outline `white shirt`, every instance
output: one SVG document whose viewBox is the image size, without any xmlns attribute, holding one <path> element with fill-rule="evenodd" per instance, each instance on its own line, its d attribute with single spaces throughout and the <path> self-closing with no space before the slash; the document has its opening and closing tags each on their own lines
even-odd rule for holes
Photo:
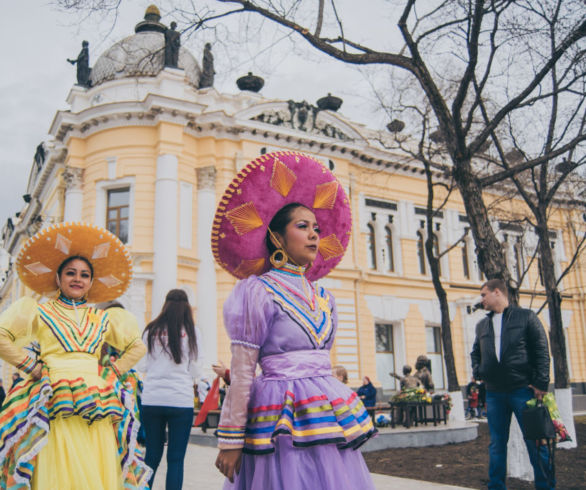
<svg viewBox="0 0 586 490">
<path fill-rule="evenodd" d="M 501 335 L 502 331 L 502 325 L 503 313 L 494 313 L 492 319 L 494 334 L 495 347 L 495 351 L 497 359 L 500 362 Z"/>
<path fill-rule="evenodd" d="M 182 360 L 180 364 L 176 364 L 171 355 L 166 352 L 158 340 L 154 342 L 153 349 L 139 362 L 139 369 L 146 373 L 143 384 L 142 405 L 188 408 L 194 406 L 194 382 L 198 375 L 200 367 L 195 359 L 190 358 L 187 333 L 182 332 L 181 344 L 182 348 Z M 196 338 L 198 349 L 202 347 L 196 329 Z M 148 346 L 146 332 L 143 339 Z M 162 337 L 163 342 L 166 337 Z"/>
</svg>

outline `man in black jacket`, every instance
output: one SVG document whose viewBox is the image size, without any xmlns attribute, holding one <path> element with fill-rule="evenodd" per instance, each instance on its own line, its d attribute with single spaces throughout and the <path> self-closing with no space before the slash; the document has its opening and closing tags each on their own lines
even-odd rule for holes
<svg viewBox="0 0 586 490">
<path fill-rule="evenodd" d="M 490 313 L 476 325 L 476 337 L 471 354 L 474 379 L 484 381 L 486 388 L 486 403 L 491 442 L 489 448 L 489 489 L 506 489 L 506 473 L 507 447 L 512 412 L 516 415 L 519 425 L 527 401 L 532 398 L 542 399 L 548 388 L 550 361 L 547 338 L 544 329 L 536 315 L 530 310 L 509 305 L 507 289 L 503 280 L 491 279 L 481 287 L 482 305 Z M 534 471 L 536 488 L 551 488 L 541 468 L 548 468 L 548 454 L 547 447 L 536 448 L 534 440 L 526 443 Z"/>
</svg>

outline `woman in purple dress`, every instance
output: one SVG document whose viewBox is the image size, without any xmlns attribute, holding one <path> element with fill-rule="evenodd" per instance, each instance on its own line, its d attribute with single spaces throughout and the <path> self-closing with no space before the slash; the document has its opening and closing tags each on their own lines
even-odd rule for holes
<svg viewBox="0 0 586 490">
<path fill-rule="evenodd" d="M 248 489 L 368 489 L 375 488 L 358 447 L 377 432 L 358 395 L 331 375 L 330 354 L 337 327 L 336 305 L 332 294 L 312 281 L 324 276 L 341 260 L 350 237 L 351 219 L 348 199 L 337 180 L 322 164 L 308 156 L 291 152 L 280 152 L 261 156 L 242 170 L 228 188 L 218 207 L 212 235 L 212 248 L 218 263 L 241 280 L 224 305 L 224 323 L 231 341 L 231 386 L 223 405 L 218 434 L 220 451 L 215 465 L 228 477 L 225 488 Z M 263 372 L 255 377 L 257 363 Z"/>
</svg>

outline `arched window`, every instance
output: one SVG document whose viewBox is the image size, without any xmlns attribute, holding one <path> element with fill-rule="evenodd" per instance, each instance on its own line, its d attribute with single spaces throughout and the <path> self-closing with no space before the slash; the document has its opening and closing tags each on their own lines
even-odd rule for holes
<svg viewBox="0 0 586 490">
<path fill-rule="evenodd" d="M 510 261 L 509 256 L 510 248 L 509 250 L 508 234 L 505 233 L 503 236 L 503 241 L 502 246 L 503 256 L 505 260 L 505 264 L 508 268 L 509 267 Z"/>
<path fill-rule="evenodd" d="M 468 244 L 466 240 L 464 240 L 461 248 L 462 258 L 463 272 L 464 276 L 466 279 L 470 279 L 470 271 L 468 253 Z"/>
<path fill-rule="evenodd" d="M 520 285 L 522 279 L 524 268 L 524 261 L 523 254 L 521 237 L 518 237 L 514 246 L 514 255 L 516 274 L 517 281 Z"/>
<path fill-rule="evenodd" d="M 387 269 L 390 273 L 395 271 L 395 263 L 393 247 L 393 234 L 391 226 L 386 226 L 386 240 L 387 262 Z"/>
<path fill-rule="evenodd" d="M 417 252 L 420 274 L 426 274 L 426 263 L 424 243 L 424 237 L 422 232 L 418 230 L 417 235 Z"/>
<path fill-rule="evenodd" d="M 373 225 L 369 223 L 367 226 L 368 230 L 367 241 L 367 245 L 368 267 L 371 269 L 377 269 L 376 260 L 375 233 L 375 229 Z"/>
<path fill-rule="evenodd" d="M 438 263 L 438 271 L 440 275 L 442 274 L 441 267 L 440 253 L 439 244 L 439 240 L 437 234 L 434 233 L 432 238 L 433 244 L 433 252 L 436 259 L 437 257 Z"/>
</svg>

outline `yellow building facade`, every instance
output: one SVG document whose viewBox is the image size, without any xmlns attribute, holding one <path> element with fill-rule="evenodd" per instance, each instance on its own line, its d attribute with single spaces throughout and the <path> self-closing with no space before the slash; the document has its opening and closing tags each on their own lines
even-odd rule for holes
<svg viewBox="0 0 586 490">
<path fill-rule="evenodd" d="M 270 100 L 247 90 L 234 95 L 218 93 L 213 87 L 199 88 L 201 71 L 194 57 L 182 47 L 177 68 L 163 68 L 164 38 L 156 21 L 139 23 L 142 28 L 101 55 L 92 69 L 92 88 L 74 86 L 67 99 L 71 109 L 57 113 L 50 129 L 51 137 L 33 163 L 23 210 L 5 225 L 0 260 L 4 274 L 0 290 L 0 309 L 4 309 L 22 295 L 32 294 L 19 281 L 12 263 L 24 241 L 35 231 L 56 222 L 83 220 L 109 228 L 126 243 L 134 259 L 134 280 L 120 301 L 145 324 L 159 312 L 166 292 L 175 286 L 185 289 L 193 306 L 202 338 L 200 350 L 205 368 L 218 359 L 230 361 L 229 342 L 223 327 L 222 306 L 237 281 L 213 261 L 210 242 L 213 214 L 224 189 L 245 164 L 262 154 L 276 150 L 294 150 L 312 154 L 332 170 L 350 197 L 354 222 L 351 242 L 342 263 L 320 284 L 332 291 L 337 299 L 339 317 L 338 334 L 331 361 L 346 366 L 353 387 L 366 375 L 387 391 L 399 387 L 388 372 L 400 373 L 404 363 L 413 365 L 418 354 L 430 356 L 437 390 L 446 388 L 440 331 L 440 312 L 422 248 L 427 192 L 422 165 L 381 148 L 376 142 L 382 135 L 345 119 L 337 113 L 302 102 Z M 484 314 L 473 310 L 482 280 L 475 258 L 463 205 L 457 193 L 451 196 L 433 225 L 440 251 L 465 237 L 441 259 L 442 279 L 449 298 L 454 353 L 459 382 L 464 385 L 471 376 L 469 355 L 474 337 L 474 327 Z M 582 257 L 562 280 L 564 324 L 572 384 L 582 393 L 586 379 L 586 266 Z M 531 264 L 521 282 L 521 304 L 538 310 L 545 299 L 534 254 L 536 241 L 530 231 L 502 223 L 496 215 L 492 225 L 501 239 L 514 275 Z M 560 273 L 568 263 L 576 246 L 576 230 L 584 230 L 582 214 L 560 206 L 550 218 L 556 265 Z M 512 214 L 524 207 L 513 199 L 500 207 L 509 206 Z M 547 329 L 547 310 L 539 314 Z M 144 49 L 154 54 L 145 62 Z M 123 61 L 115 54 L 125 52 Z"/>
</svg>

